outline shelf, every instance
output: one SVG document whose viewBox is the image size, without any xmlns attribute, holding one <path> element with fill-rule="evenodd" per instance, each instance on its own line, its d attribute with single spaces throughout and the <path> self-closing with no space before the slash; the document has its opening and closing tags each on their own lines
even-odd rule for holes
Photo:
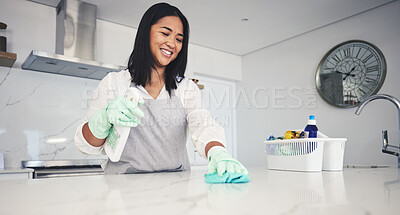
<svg viewBox="0 0 400 215">
<path fill-rule="evenodd" d="M 17 58 L 17 55 L 14 53 L 4 52 L 0 51 L 0 66 L 12 67 Z"/>
</svg>

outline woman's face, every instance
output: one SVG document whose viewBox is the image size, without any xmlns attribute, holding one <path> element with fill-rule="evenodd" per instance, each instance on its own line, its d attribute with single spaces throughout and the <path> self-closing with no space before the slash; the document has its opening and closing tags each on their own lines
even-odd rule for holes
<svg viewBox="0 0 400 215">
<path fill-rule="evenodd" d="M 166 16 L 158 21 L 158 22 L 151 26 L 150 35 L 150 47 L 154 61 L 154 65 L 157 69 L 164 68 L 171 62 L 175 60 L 182 48 L 183 40 L 183 25 L 179 17 L 175 16 Z"/>
</svg>

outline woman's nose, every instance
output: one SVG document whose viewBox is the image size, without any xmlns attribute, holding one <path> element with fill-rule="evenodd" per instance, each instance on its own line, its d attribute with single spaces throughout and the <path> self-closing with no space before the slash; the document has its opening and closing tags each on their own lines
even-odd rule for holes
<svg viewBox="0 0 400 215">
<path fill-rule="evenodd" d="M 167 43 L 166 44 L 171 48 L 175 48 L 176 44 L 175 43 L 175 39 L 171 37 L 170 36 L 167 40 Z"/>
</svg>

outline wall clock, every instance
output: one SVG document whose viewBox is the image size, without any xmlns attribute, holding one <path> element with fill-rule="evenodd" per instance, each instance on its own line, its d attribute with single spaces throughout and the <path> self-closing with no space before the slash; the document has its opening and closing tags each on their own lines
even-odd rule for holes
<svg viewBox="0 0 400 215">
<path fill-rule="evenodd" d="M 320 62 L 316 72 L 316 87 L 321 97 L 327 102 L 332 105 L 345 108 L 354 107 L 360 104 L 363 100 L 372 95 L 377 93 L 381 87 L 386 77 L 386 63 L 383 53 L 375 46 L 368 42 L 360 40 L 350 40 L 337 45 L 327 52 Z"/>
</svg>

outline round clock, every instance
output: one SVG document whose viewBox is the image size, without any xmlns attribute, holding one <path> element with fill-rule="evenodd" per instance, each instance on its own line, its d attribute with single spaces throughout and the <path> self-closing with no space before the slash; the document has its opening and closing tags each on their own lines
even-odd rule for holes
<svg viewBox="0 0 400 215">
<path fill-rule="evenodd" d="M 332 105 L 345 108 L 358 106 L 365 98 L 377 93 L 381 87 L 385 79 L 386 73 L 386 61 L 381 51 L 374 45 L 365 41 L 357 40 L 351 40 L 339 44 L 331 49 L 327 53 L 322 59 L 317 69 L 316 76 L 316 86 L 319 93 L 325 101 Z"/>
</svg>

